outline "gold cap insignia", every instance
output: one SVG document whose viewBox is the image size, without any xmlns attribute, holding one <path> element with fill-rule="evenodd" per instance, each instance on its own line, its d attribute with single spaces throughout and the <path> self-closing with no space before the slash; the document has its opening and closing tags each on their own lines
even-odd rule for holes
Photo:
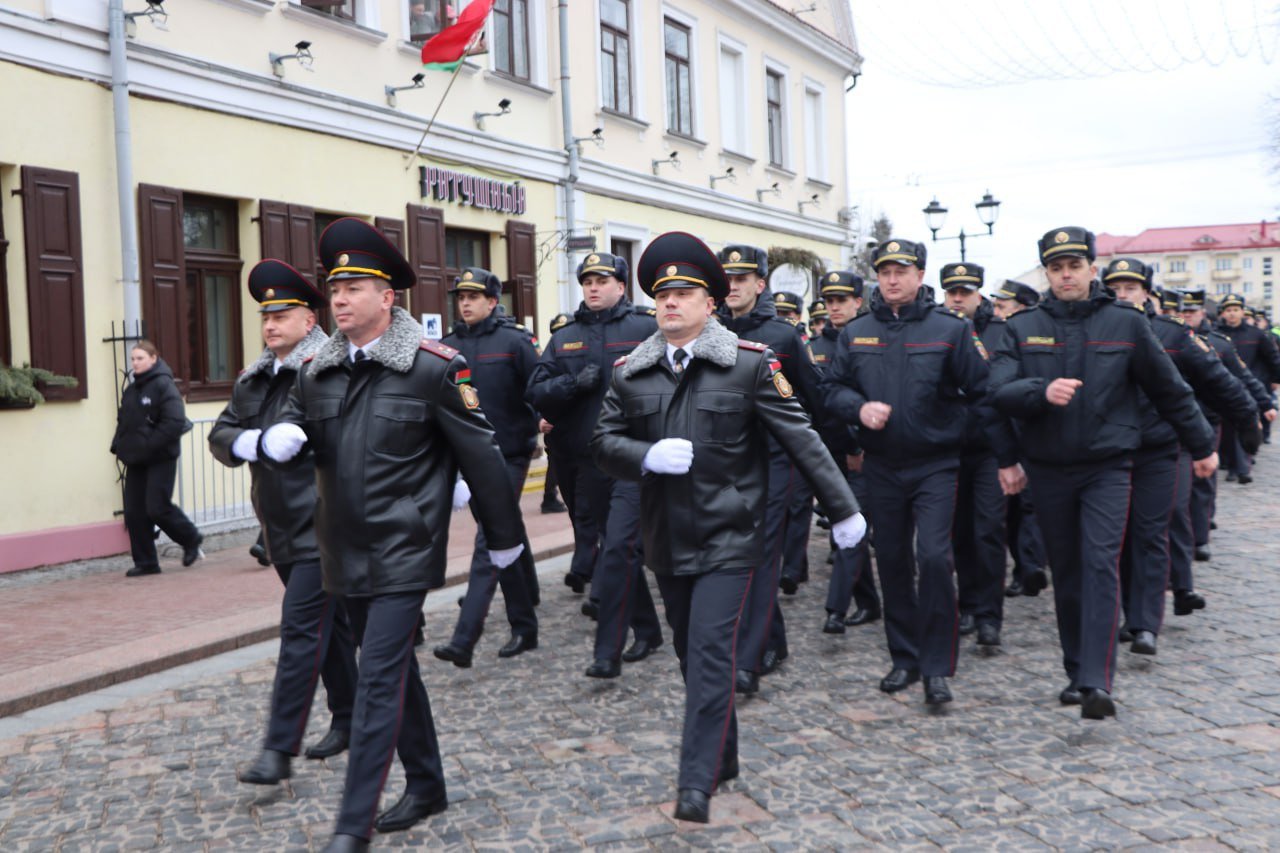
<svg viewBox="0 0 1280 853">
<path fill-rule="evenodd" d="M 895 253 L 899 251 L 901 247 L 896 241 L 891 242 L 885 247 L 887 252 L 891 253 Z"/>
<path fill-rule="evenodd" d="M 594 264 L 598 263 L 600 259 L 598 255 L 592 254 L 587 257 L 586 262 L 588 264 Z"/>
<path fill-rule="evenodd" d="M 741 253 L 737 251 L 732 251 L 729 257 L 730 262 L 739 262 L 742 257 Z"/>
<path fill-rule="evenodd" d="M 829 275 L 828 280 L 830 282 L 838 282 L 840 277 L 838 273 L 833 272 Z"/>
<path fill-rule="evenodd" d="M 272 288 L 268 288 L 264 293 L 264 298 L 269 299 L 273 299 L 275 296 L 275 290 Z"/>
<path fill-rule="evenodd" d="M 964 275 L 967 273 L 967 269 L 964 265 L 959 265 L 954 269 L 954 274 L 959 275 Z"/>
<path fill-rule="evenodd" d="M 345 253 L 339 255 L 336 259 L 336 265 L 340 267 L 347 266 L 349 262 L 349 255 Z"/>
<path fill-rule="evenodd" d="M 1117 270 L 1124 271 L 1128 270 L 1130 266 L 1128 262 L 1124 260 L 1122 260 L 1117 263 L 1116 268 Z"/>
<path fill-rule="evenodd" d="M 1067 242 L 1069 239 L 1069 235 L 1064 231 L 1060 231 L 1055 234 L 1053 239 L 1055 243 L 1060 244 Z"/>
<path fill-rule="evenodd" d="M 666 269 L 666 276 L 675 276 L 679 270 L 677 265 L 671 264 Z"/>
<path fill-rule="evenodd" d="M 467 271 L 462 275 L 462 280 L 469 281 L 473 280 L 474 277 L 471 271 Z"/>
</svg>

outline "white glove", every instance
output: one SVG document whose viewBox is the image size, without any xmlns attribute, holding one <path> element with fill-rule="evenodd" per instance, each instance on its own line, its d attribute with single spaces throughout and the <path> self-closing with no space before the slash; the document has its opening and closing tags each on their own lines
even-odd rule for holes
<svg viewBox="0 0 1280 853">
<path fill-rule="evenodd" d="M 513 548 L 500 550 L 489 550 L 489 557 L 492 563 L 500 570 L 512 565 L 519 557 L 522 553 L 525 545 L 521 544 Z"/>
<path fill-rule="evenodd" d="M 841 521 L 834 523 L 830 529 L 836 546 L 841 549 L 853 548 L 864 538 L 867 528 L 864 516 L 859 512 Z"/>
<path fill-rule="evenodd" d="M 452 501 L 452 508 L 454 512 L 459 511 L 466 507 L 471 497 L 471 491 L 464 479 L 459 478 L 456 482 L 453 492 Z"/>
<path fill-rule="evenodd" d="M 231 449 L 234 456 L 249 462 L 258 462 L 257 446 L 262 430 L 258 429 L 244 430 L 234 441 Z"/>
<path fill-rule="evenodd" d="M 298 425 L 290 423 L 284 423 L 271 426 L 265 432 L 262 438 L 262 446 L 267 456 L 278 462 L 287 462 L 296 456 L 307 441 L 306 433 Z"/>
<path fill-rule="evenodd" d="M 681 475 L 686 473 L 690 470 L 693 457 L 693 446 L 689 440 L 678 438 L 661 439 L 650 447 L 642 462 L 642 469 L 656 474 Z"/>
</svg>

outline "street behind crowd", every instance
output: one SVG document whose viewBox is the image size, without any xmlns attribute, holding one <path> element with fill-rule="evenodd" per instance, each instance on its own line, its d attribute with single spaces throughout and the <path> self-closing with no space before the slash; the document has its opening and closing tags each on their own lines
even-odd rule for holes
<svg viewBox="0 0 1280 853">
<path fill-rule="evenodd" d="M 407 832 L 374 837 L 374 846 L 422 849 L 677 849 L 712 846 L 757 849 L 929 848 L 1111 849 L 1183 842 L 1196 848 L 1270 849 L 1280 845 L 1280 602 L 1271 574 L 1280 486 L 1270 477 L 1277 451 L 1266 447 L 1253 484 L 1222 483 L 1212 562 L 1196 564 L 1197 584 L 1209 607 L 1184 618 L 1167 614 L 1156 658 L 1137 656 L 1120 647 L 1115 721 L 1089 722 L 1056 698 L 1064 683 L 1050 593 L 1007 600 L 1003 646 L 985 655 L 966 637 L 953 687 L 956 701 L 939 712 L 927 712 L 917 689 L 887 697 L 876 688 L 885 660 L 883 626 L 877 621 L 836 637 L 820 633 L 827 573 L 825 544 L 813 539 L 813 579 L 794 597 L 783 597 L 792 655 L 754 697 L 739 702 L 742 774 L 723 788 L 707 827 L 671 820 L 683 693 L 670 644 L 614 681 L 585 679 L 594 626 L 578 612 L 581 599 L 559 584 L 568 557 L 544 560 L 539 649 L 506 661 L 495 656 L 506 635 L 497 624 L 478 646 L 474 669 L 461 670 L 432 658 L 429 648 L 447 638 L 456 615 L 454 588 L 430 595 L 426 645 L 418 651 L 443 750 L 451 807 Z M 241 785 L 234 776 L 259 750 L 274 669 L 274 644 L 264 644 L 163 676 L 164 687 L 123 701 L 104 695 L 76 700 L 94 711 L 57 723 L 66 712 L 53 705 L 0 723 L 0 844 L 2 850 L 308 850 L 327 843 L 347 760 L 295 761 L 294 778 L 273 789 Z M 79 631 L 86 650 L 95 644 L 93 601 L 86 601 Z M 328 726 L 322 694 L 316 701 L 308 742 Z M 402 778 L 386 783 L 388 805 L 403 788 Z"/>
</svg>

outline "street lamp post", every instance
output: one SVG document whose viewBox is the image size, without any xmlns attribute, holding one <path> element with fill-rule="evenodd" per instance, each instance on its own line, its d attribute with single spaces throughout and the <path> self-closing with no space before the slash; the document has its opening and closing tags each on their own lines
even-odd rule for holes
<svg viewBox="0 0 1280 853">
<path fill-rule="evenodd" d="M 922 211 L 925 215 L 927 226 L 931 232 L 933 241 L 957 239 L 960 243 L 961 262 L 966 261 L 966 239 L 992 235 L 995 221 L 998 217 L 1001 202 L 993 198 L 989 190 L 975 206 L 981 222 L 987 227 L 987 232 L 969 235 L 962 228 L 957 235 L 949 237 L 939 237 L 938 232 L 944 225 L 948 209 L 942 206 L 935 197 L 931 201 Z"/>
</svg>

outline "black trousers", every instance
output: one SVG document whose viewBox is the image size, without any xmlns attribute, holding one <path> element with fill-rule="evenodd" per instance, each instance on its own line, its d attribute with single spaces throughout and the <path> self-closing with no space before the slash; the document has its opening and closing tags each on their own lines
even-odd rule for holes
<svg viewBox="0 0 1280 853">
<path fill-rule="evenodd" d="M 751 568 L 718 569 L 695 576 L 656 576 L 686 687 L 686 703 L 681 745 L 678 789 L 693 788 L 709 794 L 714 791 L 723 763 L 737 757 L 737 726 L 734 696 L 737 636 L 749 589 L 753 585 Z"/>
<path fill-rule="evenodd" d="M 425 591 L 343 599 L 357 636 L 362 640 L 346 780 L 335 832 L 369 839 L 378 809 L 379 801 L 392 760 L 398 754 L 405 771 L 407 792 L 431 799 L 445 796 L 446 790 L 440 753 L 426 689 L 421 679 L 417 658 L 414 652 L 414 636 L 421 617 Z"/>
<path fill-rule="evenodd" d="M 619 661 L 624 648 L 630 626 L 637 640 L 644 640 L 655 646 L 662 643 L 662 629 L 644 572 L 640 520 L 640 486 L 638 482 L 613 481 L 610 493 L 602 554 L 592 584 L 592 597 L 598 601 L 594 659 Z"/>
<path fill-rule="evenodd" d="M 770 437 L 767 495 L 764 523 L 764 553 L 756 570 L 738 634 L 737 660 L 739 668 L 759 673 L 764 653 L 767 649 L 786 650 L 785 626 L 778 600 L 782 555 L 786 540 L 790 504 L 803 478 L 782 449 Z"/>
<path fill-rule="evenodd" d="M 175 542 L 185 548 L 195 544 L 200 534 L 192 522 L 172 500 L 177 470 L 177 460 L 166 460 L 143 465 L 126 465 L 124 496 L 124 520 L 129 537 L 134 565 L 141 568 L 157 568 L 159 563 L 155 542 L 154 527 L 158 527 Z"/>
<path fill-rule="evenodd" d="M 281 640 L 264 748 L 295 755 L 299 753 L 315 691 L 317 676 L 324 682 L 331 718 L 330 729 L 350 731 L 357 678 L 354 642 L 351 626 L 340 599 L 324 592 L 320 564 L 318 558 L 274 566 L 285 587 L 281 616 Z"/>
<path fill-rule="evenodd" d="M 791 503 L 789 507 L 784 538 L 781 575 L 798 583 L 807 581 L 809 576 L 808 549 L 812 523 L 814 494 L 807 481 L 800 477 L 793 491 Z"/>
<path fill-rule="evenodd" d="M 601 547 L 607 519 L 610 479 L 594 465 L 588 457 L 559 454 L 555 456 L 561 494 L 568 508 L 574 533 L 575 546 L 569 571 L 588 581 L 592 578 Z"/>
<path fill-rule="evenodd" d="M 1210 525 L 1214 518 L 1216 510 L 1216 495 L 1218 480 L 1218 472 L 1216 471 L 1208 478 L 1193 478 L 1191 489 L 1190 509 L 1195 547 L 1207 547 L 1210 541 L 1211 531 Z M 1221 426 L 1217 431 L 1218 440 L 1214 450 L 1219 450 L 1221 445 Z"/>
<path fill-rule="evenodd" d="M 884 620 L 889 651 L 895 668 L 918 671 L 925 676 L 951 676 L 956 668 L 958 621 L 952 542 L 959 460 L 950 458 L 896 468 L 869 456 L 864 463 L 873 540 L 884 602 Z"/>
<path fill-rule="evenodd" d="M 1036 516 L 1034 503 L 1029 489 L 1024 489 L 1020 494 L 1007 499 L 1006 523 L 1007 527 L 1006 536 L 1007 547 L 1013 560 L 1012 576 L 1022 581 L 1029 573 L 1044 569 L 1048 564 L 1044 541 Z"/>
<path fill-rule="evenodd" d="M 1248 475 L 1251 471 L 1252 464 L 1250 458 L 1243 450 L 1239 442 L 1237 431 L 1232 423 L 1224 420 L 1222 424 L 1219 443 L 1220 467 L 1228 473 L 1239 475 Z"/>
<path fill-rule="evenodd" d="M 548 448 L 546 454 L 547 464 L 544 482 L 543 503 L 551 503 L 557 499 L 557 466 L 554 458 Z"/>
<path fill-rule="evenodd" d="M 834 556 L 826 603 L 826 611 L 844 617 L 847 613 L 851 600 L 855 602 L 858 608 L 877 612 L 881 612 L 881 602 L 873 581 L 870 553 L 870 531 L 854 549 L 838 549 L 832 538 L 831 545 Z M 860 507 L 867 508 L 866 480 L 861 473 L 851 471 L 842 456 L 836 463 L 842 469 Z"/>
<path fill-rule="evenodd" d="M 1194 590 L 1193 570 L 1194 536 L 1191 515 L 1191 497 L 1193 486 L 1193 477 L 1190 454 L 1186 449 L 1180 447 L 1176 465 L 1174 509 L 1169 523 L 1170 585 L 1174 590 Z"/>
<path fill-rule="evenodd" d="M 1120 567 L 1126 623 L 1131 630 L 1145 630 L 1158 634 L 1162 625 L 1170 568 L 1170 521 L 1177 504 L 1178 482 L 1178 446 L 1174 444 L 1152 448 L 1143 448 L 1134 454 L 1128 522 Z"/>
<path fill-rule="evenodd" d="M 451 641 L 453 645 L 469 650 L 474 648 L 480 637 L 497 587 L 502 589 L 508 621 L 513 635 L 537 637 L 538 627 L 533 595 L 528 588 L 527 579 L 532 572 L 536 579 L 536 568 L 527 538 L 524 542 L 525 549 L 515 563 L 501 571 L 489 560 L 487 544 L 478 518 L 468 585 Z M 528 457 L 505 457 L 509 485 L 518 499 L 522 492 L 530 461 Z"/>
<path fill-rule="evenodd" d="M 959 612 L 972 615 L 978 624 L 1002 625 L 1004 595 L 1006 522 L 1006 499 L 999 482 L 997 461 L 993 454 L 963 454 L 959 471 L 953 539 L 954 558 L 958 585 Z"/>
<path fill-rule="evenodd" d="M 1063 661 L 1068 678 L 1080 687 L 1110 690 L 1114 673 L 1120 613 L 1119 563 L 1130 496 L 1131 461 L 1115 459 L 1104 462 L 1065 466 L 1032 465 L 1029 477 L 1048 550 Z"/>
</svg>

